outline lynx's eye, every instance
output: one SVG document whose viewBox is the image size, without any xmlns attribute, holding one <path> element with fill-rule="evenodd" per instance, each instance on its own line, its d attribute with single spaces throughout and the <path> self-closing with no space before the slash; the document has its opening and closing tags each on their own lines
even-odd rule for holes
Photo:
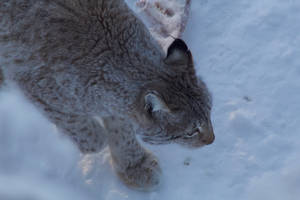
<svg viewBox="0 0 300 200">
<path fill-rule="evenodd" d="M 199 130 L 197 130 L 199 129 L 195 130 L 186 134 L 186 137 L 189 138 L 193 137 L 198 134 L 199 134 Z"/>
</svg>

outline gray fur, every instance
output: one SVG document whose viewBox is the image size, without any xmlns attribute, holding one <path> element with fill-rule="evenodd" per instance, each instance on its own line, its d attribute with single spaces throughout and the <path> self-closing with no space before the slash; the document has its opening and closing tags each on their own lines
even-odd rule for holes
<svg viewBox="0 0 300 200">
<path fill-rule="evenodd" d="M 136 141 L 136 134 L 141 134 L 144 140 L 151 143 L 161 143 L 176 142 L 189 147 L 197 147 L 212 143 L 214 137 L 210 120 L 211 98 L 205 84 L 196 77 L 190 52 L 180 54 L 185 62 L 166 62 L 165 54 L 141 21 L 136 17 L 123 0 L 1 0 L 0 7 L 0 66 L 4 72 L 6 78 L 14 80 L 24 92 L 27 97 L 44 112 L 47 117 L 64 133 L 70 136 L 83 153 L 100 151 L 107 142 L 110 147 L 115 169 L 120 177 L 127 185 L 137 188 L 149 189 L 157 185 L 159 180 L 160 169 L 156 158 Z M 161 103 L 166 109 L 151 111 L 153 104 Z M 94 117 L 103 119 L 103 127 Z M 144 97 L 150 94 L 149 103 Z M 0 84 L 3 79 L 0 71 Z"/>
</svg>

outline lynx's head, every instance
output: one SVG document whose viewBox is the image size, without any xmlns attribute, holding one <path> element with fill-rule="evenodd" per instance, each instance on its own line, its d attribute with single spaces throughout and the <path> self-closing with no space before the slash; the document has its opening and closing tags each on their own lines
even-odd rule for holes
<svg viewBox="0 0 300 200">
<path fill-rule="evenodd" d="M 153 82 L 146 86 L 145 90 L 139 99 L 140 103 L 140 111 L 139 120 L 143 125 L 142 137 L 144 141 L 155 144 L 174 142 L 193 148 L 213 143 L 215 137 L 213 131 L 210 115 L 212 103 L 210 95 L 205 83 L 196 78 L 192 56 L 185 43 L 181 39 L 177 39 L 169 46 L 167 56 L 164 60 L 164 67 L 171 69 L 166 73 L 161 73 L 161 80 Z"/>
</svg>

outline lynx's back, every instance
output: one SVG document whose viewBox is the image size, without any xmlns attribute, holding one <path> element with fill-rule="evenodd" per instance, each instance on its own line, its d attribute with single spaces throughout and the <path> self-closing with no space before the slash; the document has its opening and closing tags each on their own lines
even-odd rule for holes
<svg viewBox="0 0 300 200">
<path fill-rule="evenodd" d="M 49 1 L 27 0 L 3 1 L 0 7 L 0 22 L 1 26 L 0 37 L 1 50 L 2 64 L 6 73 L 20 84 L 31 97 L 32 93 L 37 94 L 33 98 L 43 99 L 62 98 L 72 106 L 82 101 L 89 103 L 89 89 L 101 84 L 101 88 L 96 88 L 98 95 L 103 97 L 104 92 L 111 103 L 111 95 L 119 95 L 125 99 L 130 97 L 129 93 L 134 94 L 144 81 L 156 79 L 157 73 L 162 70 L 159 66 L 163 54 L 145 27 L 133 14 L 122 0 L 106 1 L 81 1 L 61 0 Z M 88 108 L 77 107 L 78 112 Z M 61 94 L 55 95 L 53 88 Z M 76 99 L 82 95 L 86 99 Z M 44 87 L 44 85 L 54 85 L 51 87 Z M 41 97 L 43 92 L 47 97 Z M 66 109 L 59 106 L 58 109 Z"/>
</svg>

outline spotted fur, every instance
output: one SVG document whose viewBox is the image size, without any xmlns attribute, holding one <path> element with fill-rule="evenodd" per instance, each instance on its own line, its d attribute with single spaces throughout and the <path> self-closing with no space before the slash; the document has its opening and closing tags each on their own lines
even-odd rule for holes
<svg viewBox="0 0 300 200">
<path fill-rule="evenodd" d="M 214 137 L 210 120 L 211 97 L 204 83 L 196 77 L 191 52 L 186 48 L 179 48 L 184 42 L 178 38 L 169 49 L 171 53 L 166 55 L 141 21 L 136 17 L 123 0 L 19 0 L 1 0 L 0 7 L 0 65 L 6 77 L 16 82 L 25 94 L 58 128 L 75 142 L 83 153 L 99 152 L 107 143 L 110 147 L 115 170 L 119 176 L 126 184 L 135 188 L 149 189 L 159 184 L 159 176 L 161 172 L 157 159 L 140 145 L 136 139 L 136 134 L 142 135 L 143 139 L 150 143 L 163 143 L 176 142 L 189 147 L 197 147 L 212 143 Z M 0 73 L 0 83 L 2 80 L 2 73 Z"/>
</svg>

